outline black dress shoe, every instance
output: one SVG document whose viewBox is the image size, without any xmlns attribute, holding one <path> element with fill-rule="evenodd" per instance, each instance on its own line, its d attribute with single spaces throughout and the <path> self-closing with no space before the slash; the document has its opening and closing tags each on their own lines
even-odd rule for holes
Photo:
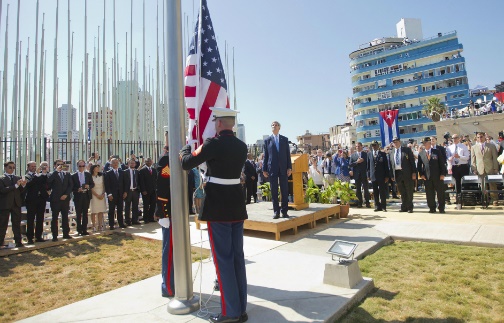
<svg viewBox="0 0 504 323">
<path fill-rule="evenodd" d="M 210 316 L 209 321 L 213 323 L 240 323 L 242 322 L 241 315 L 240 317 L 232 318 L 225 316 L 223 316 L 220 314 L 216 316 Z"/>
<path fill-rule="evenodd" d="M 242 322 L 247 322 L 248 320 L 248 315 L 245 311 L 243 314 L 242 312 L 241 318 L 240 316 Z"/>
<path fill-rule="evenodd" d="M 370 203 L 366 203 L 366 208 L 371 208 L 371 207 Z"/>
<path fill-rule="evenodd" d="M 413 210 L 408 210 L 408 213 L 413 213 Z"/>
<path fill-rule="evenodd" d="M 282 218 L 289 218 L 289 215 L 288 214 L 284 214 L 283 213 Z"/>
<path fill-rule="evenodd" d="M 436 213 L 436 210 L 429 210 L 429 213 Z"/>
<path fill-rule="evenodd" d="M 81 231 L 81 236 L 85 236 L 90 235 L 87 231 L 83 231 L 82 233 Z"/>
<path fill-rule="evenodd" d="M 110 226 L 109 229 L 111 230 L 115 230 L 115 227 L 114 226 Z"/>
<path fill-rule="evenodd" d="M 362 208 L 362 205 L 358 205 L 355 207 L 359 208 Z"/>
<path fill-rule="evenodd" d="M 131 222 L 127 222 L 126 221 L 125 226 L 131 226 L 132 225 Z M 121 228 L 121 225 L 120 226 Z"/>
<path fill-rule="evenodd" d="M 27 245 L 34 245 L 34 243 L 33 239 L 28 239 Z"/>
<path fill-rule="evenodd" d="M 440 210 L 439 209 L 439 213 L 445 214 L 446 213 L 444 209 Z"/>
<path fill-rule="evenodd" d="M 387 212 L 387 210 L 388 209 L 384 208 L 380 211 Z"/>
<path fill-rule="evenodd" d="M 15 245 L 16 248 L 21 248 L 26 247 L 22 244 L 24 243 L 18 242 L 16 242 Z"/>
<path fill-rule="evenodd" d="M 58 238 L 57 237 L 53 237 L 52 240 L 53 242 L 57 242 L 58 240 Z"/>
<path fill-rule="evenodd" d="M 376 208 L 375 207 L 374 212 L 382 211 L 382 209 L 380 208 Z"/>
<path fill-rule="evenodd" d="M 35 242 L 44 242 L 47 241 L 42 238 L 36 238 Z"/>
<path fill-rule="evenodd" d="M 131 223 L 134 225 L 140 225 L 142 224 L 138 221 Z"/>
<path fill-rule="evenodd" d="M 397 212 L 408 212 L 405 210 L 401 209 Z"/>
<path fill-rule="evenodd" d="M 126 225 L 122 224 L 123 225 L 119 225 L 120 228 L 126 228 Z"/>
<path fill-rule="evenodd" d="M 74 238 L 69 235 L 63 235 L 63 239 L 68 239 L 69 240 Z"/>
<path fill-rule="evenodd" d="M 280 217 L 280 215 L 279 214 L 275 214 L 273 218 L 274 219 L 279 219 Z"/>
</svg>

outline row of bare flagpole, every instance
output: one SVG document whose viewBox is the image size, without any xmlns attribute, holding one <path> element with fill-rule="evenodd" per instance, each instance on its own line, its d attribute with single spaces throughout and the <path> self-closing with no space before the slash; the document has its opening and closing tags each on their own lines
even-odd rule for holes
<svg viewBox="0 0 504 323">
<path fill-rule="evenodd" d="M 143 0 L 142 21 L 143 19 L 142 50 L 143 57 L 141 74 L 137 54 L 137 48 L 133 49 L 133 0 L 130 0 L 130 29 L 125 32 L 124 65 L 119 64 L 120 51 L 116 26 L 116 0 L 103 0 L 103 26 L 98 26 L 98 31 L 94 37 L 94 47 L 92 53 L 88 53 L 88 0 L 84 0 L 84 46 L 83 59 L 78 65 L 73 61 L 75 40 L 72 28 L 81 28 L 71 23 L 71 1 L 67 0 L 67 95 L 61 95 L 58 70 L 58 53 L 60 0 L 56 0 L 53 60 L 52 129 L 48 129 L 49 124 L 45 116 L 49 111 L 51 102 L 46 102 L 47 90 L 47 59 L 45 13 L 40 14 L 39 10 L 40 0 L 36 1 L 34 55 L 30 56 L 30 38 L 28 38 L 23 71 L 22 67 L 23 43 L 19 35 L 22 0 L 17 0 L 16 46 L 13 70 L 9 56 L 9 3 L 6 7 L 5 24 L 3 18 L 4 1 L 0 0 L 0 33 L 5 25 L 4 56 L 3 68 L 0 72 L 0 105 L 1 109 L 0 136 L 3 140 L 10 138 L 35 138 L 41 145 L 45 137 L 52 137 L 53 142 L 59 138 L 67 140 L 73 139 L 86 140 L 152 140 L 164 141 L 164 125 L 168 124 L 167 76 L 165 66 L 167 55 L 164 33 L 159 34 L 159 10 L 162 10 L 162 32 L 165 25 L 165 3 L 156 6 L 156 58 L 155 67 L 151 68 L 150 55 L 146 53 L 145 0 Z M 26 140 L 13 140 L 11 145 L 3 145 L 0 149 L 0 160 L 3 162 L 6 148 L 15 150 L 23 164 L 27 162 L 27 158 L 34 155 L 37 162 L 41 161 L 40 150 L 25 144 Z M 57 125 L 59 104 L 66 102 L 68 107 L 72 107 L 72 95 L 78 93 L 76 105 L 76 118 L 79 131 L 72 131 L 73 119 L 70 111 L 66 121 L 66 133 L 59 132 Z M 107 3 L 112 2 L 113 56 L 111 60 L 106 51 Z M 193 28 L 189 24 L 189 15 L 185 15 L 185 23 L 185 47 L 189 46 Z M 70 156 L 73 160 L 86 157 L 86 151 L 83 147 L 75 156 Z M 79 64 L 81 68 L 79 84 L 75 84 L 74 72 Z M 226 41 L 225 48 L 225 69 L 229 71 L 228 56 L 228 45 Z M 234 47 L 233 50 L 233 89 L 237 88 L 234 81 Z M 163 37 L 162 50 L 159 43 L 159 36 Z M 32 71 L 29 57 L 34 57 Z M 234 91 L 234 106 L 236 110 L 236 91 Z M 142 79 L 142 88 L 139 84 L 140 74 Z M 193 27 L 194 25 L 194 2 L 193 4 Z M 126 0 L 120 0 L 123 6 Z M 11 75 L 13 82 L 9 82 Z"/>
</svg>

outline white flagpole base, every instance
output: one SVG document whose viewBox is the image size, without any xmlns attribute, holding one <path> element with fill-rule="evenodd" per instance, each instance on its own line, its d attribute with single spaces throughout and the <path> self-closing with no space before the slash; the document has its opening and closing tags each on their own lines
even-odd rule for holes
<svg viewBox="0 0 504 323">
<path fill-rule="evenodd" d="M 191 313 L 199 309 L 200 307 L 199 301 L 199 297 L 195 295 L 190 299 L 188 300 L 179 300 L 175 298 L 172 299 L 168 304 L 167 309 L 168 313 L 175 315 L 182 315 Z"/>
</svg>

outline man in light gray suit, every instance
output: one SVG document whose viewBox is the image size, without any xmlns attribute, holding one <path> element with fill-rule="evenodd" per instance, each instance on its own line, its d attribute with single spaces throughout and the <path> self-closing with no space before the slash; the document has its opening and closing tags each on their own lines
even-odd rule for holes
<svg viewBox="0 0 504 323">
<path fill-rule="evenodd" d="M 481 132 L 476 135 L 478 141 L 476 145 L 472 146 L 471 155 L 471 164 L 474 174 L 478 175 L 483 191 L 486 190 L 485 176 L 490 175 L 498 174 L 499 166 L 497 159 L 498 156 L 496 147 L 492 144 L 485 144 L 485 134 Z M 498 205 L 498 196 L 496 193 L 492 193 L 493 205 Z M 496 190 L 496 183 L 489 183 L 490 190 Z"/>
</svg>

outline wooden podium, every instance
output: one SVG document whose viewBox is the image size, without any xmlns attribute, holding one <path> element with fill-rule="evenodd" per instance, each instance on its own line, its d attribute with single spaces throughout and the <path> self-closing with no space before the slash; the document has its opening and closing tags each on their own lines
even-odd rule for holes
<svg viewBox="0 0 504 323">
<path fill-rule="evenodd" d="M 291 207 L 297 210 L 301 210 L 309 207 L 309 203 L 305 203 L 305 197 L 303 187 L 303 172 L 308 172 L 309 168 L 308 159 L 308 154 L 291 154 L 292 170 L 292 180 L 288 181 L 292 183 L 293 193 L 293 202 L 289 203 L 289 207 Z"/>
</svg>

